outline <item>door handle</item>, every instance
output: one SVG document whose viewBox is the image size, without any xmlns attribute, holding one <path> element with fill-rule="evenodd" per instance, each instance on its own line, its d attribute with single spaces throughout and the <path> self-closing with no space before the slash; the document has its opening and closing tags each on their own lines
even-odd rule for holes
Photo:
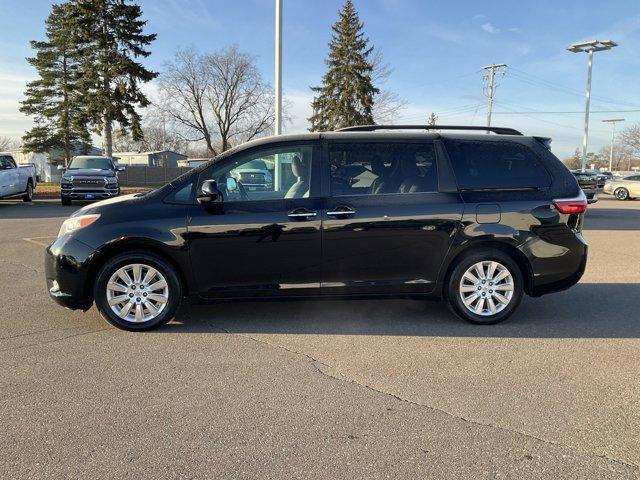
<svg viewBox="0 0 640 480">
<path fill-rule="evenodd" d="M 313 218 L 317 216 L 317 213 L 315 212 L 303 210 L 294 210 L 288 214 L 288 218 L 299 220 L 303 220 Z"/>
<path fill-rule="evenodd" d="M 353 209 L 346 207 L 338 207 L 337 209 L 328 211 L 325 213 L 329 216 L 348 216 L 353 215 L 356 213 Z"/>
</svg>

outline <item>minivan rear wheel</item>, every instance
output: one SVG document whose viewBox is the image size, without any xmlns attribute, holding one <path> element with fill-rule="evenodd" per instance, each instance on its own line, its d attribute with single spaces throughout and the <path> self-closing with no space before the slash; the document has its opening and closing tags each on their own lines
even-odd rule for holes
<svg viewBox="0 0 640 480">
<path fill-rule="evenodd" d="M 478 324 L 495 324 L 508 318 L 515 310 L 521 301 L 523 293 L 523 283 L 522 274 L 516 262 L 508 255 L 498 250 L 484 248 L 463 256 L 454 267 L 447 285 L 447 297 L 450 307 L 456 315 L 470 322 Z"/>
<path fill-rule="evenodd" d="M 182 298 L 182 290 L 179 278 L 173 267 L 162 258 L 142 252 L 129 252 L 117 256 L 106 263 L 99 271 L 94 289 L 94 297 L 97 308 L 103 318 L 113 325 L 124 330 L 137 331 L 151 330 L 165 324 L 174 317 Z"/>
</svg>

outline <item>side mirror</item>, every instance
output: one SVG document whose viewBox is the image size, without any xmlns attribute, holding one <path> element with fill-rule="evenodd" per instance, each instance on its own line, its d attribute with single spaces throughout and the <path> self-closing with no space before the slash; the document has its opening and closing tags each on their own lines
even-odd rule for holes
<svg viewBox="0 0 640 480">
<path fill-rule="evenodd" d="M 119 165 L 116 167 L 116 171 L 122 172 L 120 171 L 125 171 L 125 166 L 121 165 Z"/>
<path fill-rule="evenodd" d="M 238 184 L 235 178 L 231 177 L 227 177 L 226 180 L 226 187 L 228 192 L 236 191 L 238 188 Z"/>
<path fill-rule="evenodd" d="M 58 171 L 64 171 L 65 169 L 63 165 L 58 165 L 57 168 Z"/>
<path fill-rule="evenodd" d="M 211 203 L 217 200 L 222 201 L 223 197 L 221 192 L 219 190 L 217 184 L 215 180 L 205 180 L 202 185 L 201 190 L 197 195 L 197 199 L 198 203 L 203 204 Z"/>
</svg>

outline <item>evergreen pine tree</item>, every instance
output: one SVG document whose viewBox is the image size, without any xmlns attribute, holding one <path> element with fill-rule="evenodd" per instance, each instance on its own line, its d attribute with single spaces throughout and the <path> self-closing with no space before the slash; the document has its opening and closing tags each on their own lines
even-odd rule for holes
<svg viewBox="0 0 640 480">
<path fill-rule="evenodd" d="M 353 125 L 374 123 L 372 111 L 374 102 L 374 96 L 379 90 L 373 85 L 372 78 L 373 67 L 369 58 L 372 48 L 368 46 L 369 40 L 363 36 L 363 24 L 360 20 L 351 0 L 347 0 L 339 14 L 340 18 L 332 27 L 333 32 L 329 56 L 326 62 L 328 69 L 323 78 L 321 87 L 311 87 L 316 94 L 312 103 L 313 115 L 308 119 L 311 123 L 310 131 L 322 131 L 333 130 Z"/>
<path fill-rule="evenodd" d="M 141 20 L 142 12 L 140 6 L 127 0 L 70 0 L 74 13 L 74 36 L 82 52 L 81 92 L 93 125 L 103 137 L 105 155 L 111 156 L 113 152 L 113 127 L 116 122 L 123 131 L 130 130 L 134 140 L 142 140 L 141 118 L 135 107 L 145 107 L 149 105 L 149 101 L 139 88 L 139 84 L 153 79 L 158 75 L 143 66 L 137 59 L 149 57 L 150 53 L 146 48 L 157 36 L 143 33 L 147 21 Z"/>
<path fill-rule="evenodd" d="M 76 142 L 82 142 L 86 146 L 90 141 L 86 113 L 78 99 L 77 89 L 78 77 L 78 50 L 68 34 L 70 21 L 68 4 L 54 4 L 46 23 L 46 41 L 32 41 L 31 46 L 36 52 L 35 56 L 26 60 L 36 68 L 39 78 L 28 83 L 20 111 L 35 118 L 35 124 L 23 137 L 25 150 L 38 152 L 47 151 L 53 148 L 59 148 L 63 151 L 65 166 L 69 162 L 74 151 Z"/>
</svg>

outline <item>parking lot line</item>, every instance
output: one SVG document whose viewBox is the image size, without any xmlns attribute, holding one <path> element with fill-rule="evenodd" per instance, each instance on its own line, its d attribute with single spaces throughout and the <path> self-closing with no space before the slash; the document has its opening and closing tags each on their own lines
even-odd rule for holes
<svg viewBox="0 0 640 480">
<path fill-rule="evenodd" d="M 41 246 L 45 247 L 49 246 L 50 242 L 46 243 L 39 240 L 46 239 L 54 239 L 57 237 L 53 236 L 40 236 L 42 237 L 37 237 L 23 238 L 24 241 Z"/>
</svg>

